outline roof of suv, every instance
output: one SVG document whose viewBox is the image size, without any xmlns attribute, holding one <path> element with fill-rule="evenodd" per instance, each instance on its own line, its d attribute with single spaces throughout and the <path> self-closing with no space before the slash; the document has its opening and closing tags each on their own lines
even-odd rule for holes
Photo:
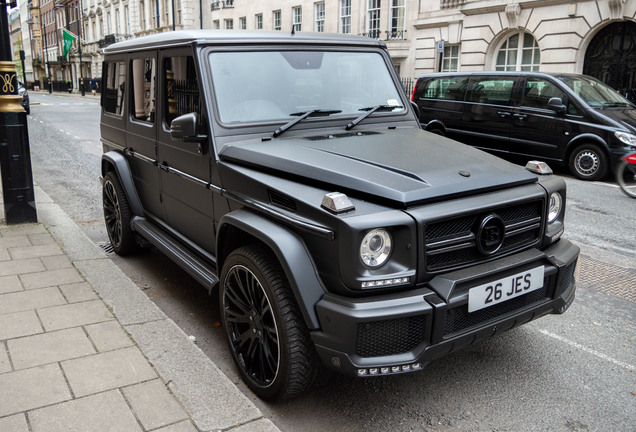
<svg viewBox="0 0 636 432">
<path fill-rule="evenodd" d="M 139 49 L 162 47 L 187 44 L 197 44 L 201 45 L 216 44 L 291 43 L 307 43 L 343 45 L 385 46 L 383 42 L 365 37 L 339 34 L 303 32 L 292 33 L 279 31 L 270 31 L 260 30 L 256 31 L 234 30 L 186 30 L 160 33 L 119 42 L 104 48 L 103 52 L 107 54 L 121 52 L 127 52 Z"/>
</svg>

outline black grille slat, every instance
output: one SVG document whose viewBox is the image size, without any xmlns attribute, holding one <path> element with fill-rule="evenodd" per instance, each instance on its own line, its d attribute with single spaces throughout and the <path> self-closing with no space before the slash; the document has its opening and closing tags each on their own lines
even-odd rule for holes
<svg viewBox="0 0 636 432">
<path fill-rule="evenodd" d="M 502 254 L 512 252 L 534 244 L 539 241 L 541 230 L 541 220 L 543 205 L 542 200 L 536 200 L 504 207 L 482 210 L 473 214 L 450 219 L 446 219 L 425 224 L 425 267 L 427 272 L 435 272 L 480 262 Z M 476 242 L 465 243 L 461 249 L 455 248 L 447 252 L 441 251 L 442 242 L 452 242 L 476 233 L 476 227 L 484 216 L 493 213 L 497 214 L 503 221 L 506 227 L 506 232 L 504 240 L 499 250 L 494 255 L 483 255 L 478 251 Z"/>
<path fill-rule="evenodd" d="M 426 333 L 426 316 L 416 316 L 394 319 L 362 323 L 358 325 L 358 330 L 356 348 L 356 354 L 362 357 L 372 357 L 397 354 L 410 351 L 423 341 Z"/>
</svg>

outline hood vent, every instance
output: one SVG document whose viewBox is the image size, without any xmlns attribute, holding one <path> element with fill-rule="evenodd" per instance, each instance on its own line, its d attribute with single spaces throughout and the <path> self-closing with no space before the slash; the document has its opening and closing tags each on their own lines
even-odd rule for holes
<svg viewBox="0 0 636 432">
<path fill-rule="evenodd" d="M 319 141 L 340 138 L 344 138 L 358 136 L 364 136 L 375 135 L 380 134 L 380 132 L 370 131 L 363 131 L 359 132 L 349 132 L 326 135 L 322 135 L 310 136 L 303 138 L 311 141 Z"/>
<path fill-rule="evenodd" d="M 297 210 L 295 201 L 291 198 L 281 194 L 275 191 L 268 190 L 269 199 L 271 204 L 289 211 L 294 212 Z"/>
</svg>

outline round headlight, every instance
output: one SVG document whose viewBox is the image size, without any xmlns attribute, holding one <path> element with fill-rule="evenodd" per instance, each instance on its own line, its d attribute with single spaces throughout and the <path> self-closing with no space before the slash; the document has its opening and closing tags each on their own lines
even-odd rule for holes
<svg viewBox="0 0 636 432">
<path fill-rule="evenodd" d="M 374 268 L 379 267 L 387 261 L 391 253 L 392 247 L 392 242 L 390 234 L 385 229 L 374 229 L 365 235 L 360 247 L 360 256 L 363 262 L 367 267 Z"/>
<path fill-rule="evenodd" d="M 549 205 L 548 218 L 548 223 L 553 223 L 559 216 L 561 212 L 562 208 L 563 201 L 561 195 L 555 192 L 550 195 Z"/>
</svg>

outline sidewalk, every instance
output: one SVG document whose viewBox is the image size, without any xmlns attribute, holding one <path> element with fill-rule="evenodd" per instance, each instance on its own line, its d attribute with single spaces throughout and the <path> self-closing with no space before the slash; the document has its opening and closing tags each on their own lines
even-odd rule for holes
<svg viewBox="0 0 636 432">
<path fill-rule="evenodd" d="M 234 385 L 189 338 L 148 299 L 39 187 L 35 186 L 36 204 L 39 223 L 7 226 L 4 220 L 4 206 L 0 192 L 0 431 L 5 432 L 102 432 L 154 431 L 169 432 L 219 431 L 246 432 L 275 432 L 279 429 L 244 395 Z"/>
</svg>

